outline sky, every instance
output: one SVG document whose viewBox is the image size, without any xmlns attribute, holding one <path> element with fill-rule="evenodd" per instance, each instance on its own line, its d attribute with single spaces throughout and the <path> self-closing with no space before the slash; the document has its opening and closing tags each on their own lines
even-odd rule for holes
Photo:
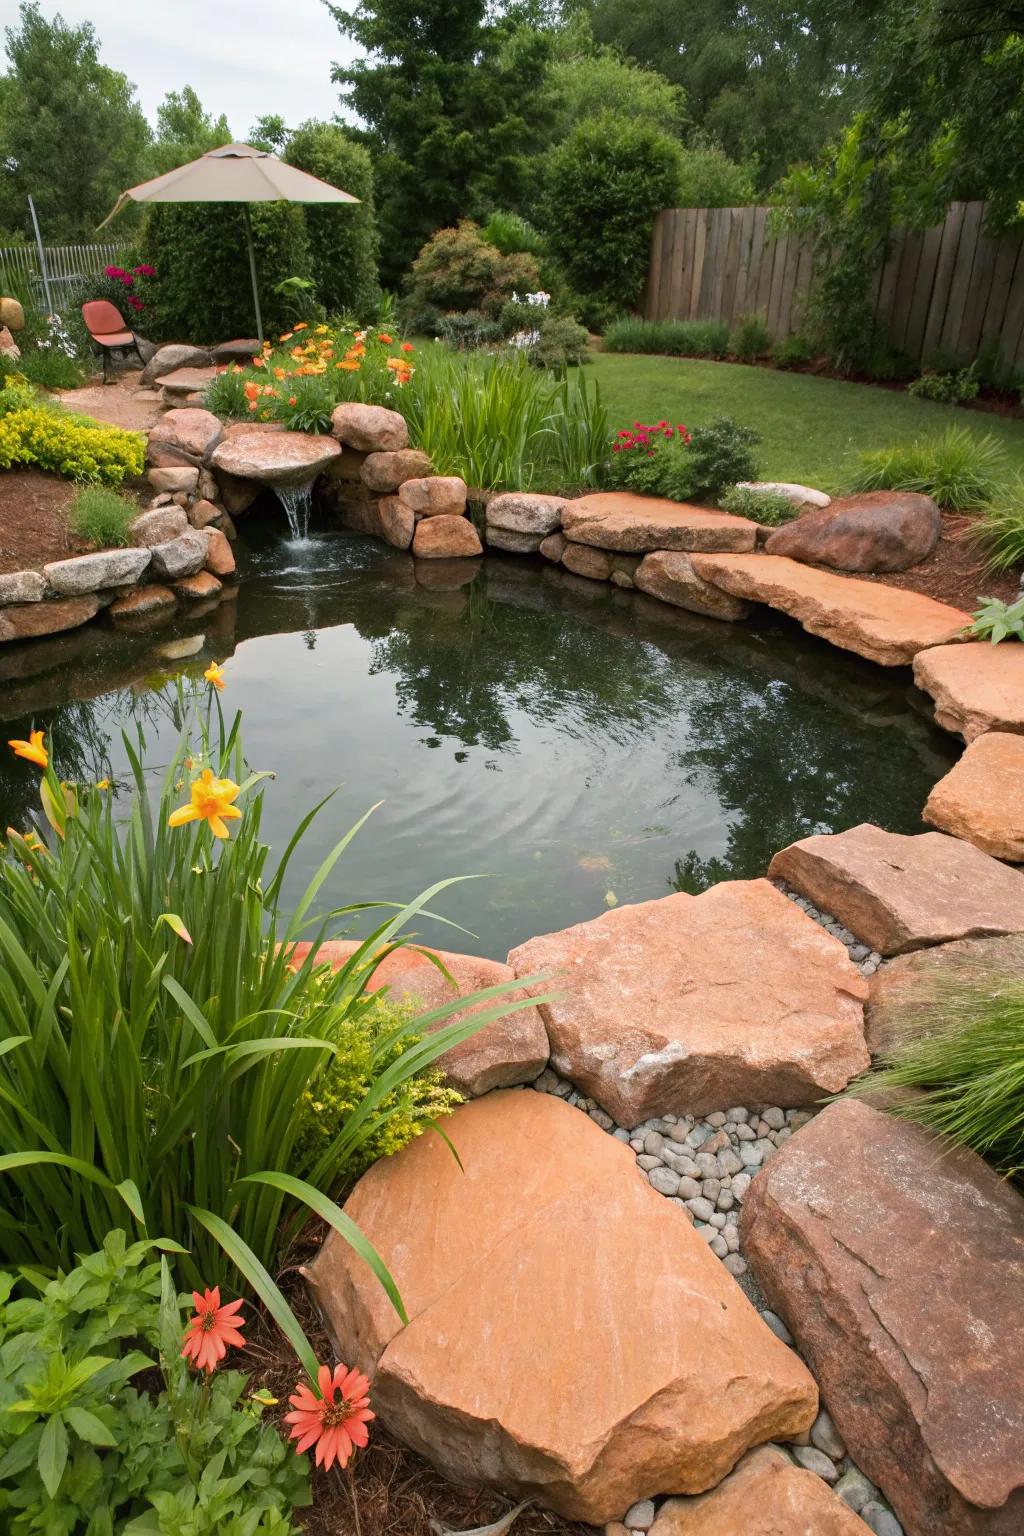
<svg viewBox="0 0 1024 1536">
<path fill-rule="evenodd" d="M 339 113 L 338 92 L 330 77 L 332 63 L 350 60 L 356 51 L 351 41 L 343 37 L 323 0 L 41 0 L 40 11 L 48 20 L 60 13 L 68 23 L 92 22 L 99 40 L 101 62 L 124 73 L 136 86 L 140 103 L 152 123 L 159 103 L 168 91 L 190 84 L 214 117 L 224 111 L 235 139 L 243 140 L 257 116 L 278 112 L 292 128 L 307 118 L 327 119 Z M 9 25 L 17 21 L 17 0 L 0 0 L 0 22 Z"/>
</svg>

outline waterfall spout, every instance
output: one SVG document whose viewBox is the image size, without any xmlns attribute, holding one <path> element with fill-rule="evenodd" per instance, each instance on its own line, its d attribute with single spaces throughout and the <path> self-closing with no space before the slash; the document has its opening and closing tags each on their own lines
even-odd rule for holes
<svg viewBox="0 0 1024 1536">
<path fill-rule="evenodd" d="M 299 485 L 288 486 L 276 485 L 272 488 L 286 511 L 291 535 L 294 540 L 307 540 L 312 503 L 311 489 L 314 483 L 312 479 Z"/>
</svg>

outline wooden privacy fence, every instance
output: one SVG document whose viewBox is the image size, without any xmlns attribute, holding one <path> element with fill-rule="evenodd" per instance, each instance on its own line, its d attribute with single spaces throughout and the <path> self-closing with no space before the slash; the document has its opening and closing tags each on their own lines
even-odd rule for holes
<svg viewBox="0 0 1024 1536">
<path fill-rule="evenodd" d="M 107 265 L 117 265 L 128 247 L 122 242 L 42 247 L 54 306 L 58 308 L 65 303 L 85 277 L 100 274 Z M 29 244 L 0 248 L 0 286 L 14 286 L 22 291 L 27 289 L 36 308 L 46 311 L 46 299 L 37 246 Z"/>
<path fill-rule="evenodd" d="M 1005 371 L 1024 369 L 1024 235 L 989 236 L 984 230 L 984 202 L 951 203 L 944 222 L 924 230 L 896 230 L 891 251 L 874 284 L 874 311 L 879 337 L 917 363 L 944 360 L 963 366 L 990 351 Z M 805 320 L 812 277 L 812 245 L 808 236 L 770 232 L 770 210 L 764 207 L 664 210 L 656 219 L 642 313 L 646 319 L 715 320 L 732 325 L 742 314 L 762 314 L 775 341 L 799 332 Z"/>
</svg>

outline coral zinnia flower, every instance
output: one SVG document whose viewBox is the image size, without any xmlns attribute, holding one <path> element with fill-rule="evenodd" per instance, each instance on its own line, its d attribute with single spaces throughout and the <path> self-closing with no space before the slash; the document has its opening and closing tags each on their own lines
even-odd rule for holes
<svg viewBox="0 0 1024 1536">
<path fill-rule="evenodd" d="M 48 754 L 46 749 L 43 745 L 44 735 L 43 730 L 32 730 L 28 740 L 16 739 L 11 739 L 7 742 L 16 757 L 25 759 L 44 769 L 48 766 Z"/>
<path fill-rule="evenodd" d="M 229 835 L 225 820 L 241 819 L 242 812 L 232 803 L 240 791 L 239 786 L 229 779 L 219 779 L 214 777 L 211 769 L 205 768 L 197 779 L 192 783 L 190 803 L 174 811 L 168 819 L 169 827 L 177 827 L 196 820 L 206 820 L 215 836 L 224 840 Z"/>
<path fill-rule="evenodd" d="M 318 1370 L 319 1397 L 302 1381 L 289 1399 L 295 1410 L 285 1416 L 285 1422 L 291 1424 L 290 1438 L 297 1440 L 296 1453 L 300 1454 L 316 1443 L 315 1462 L 329 1471 L 336 1459 L 342 1469 L 346 1466 L 355 1448 L 365 1447 L 368 1442 L 367 1423 L 376 1417 L 369 1407 L 369 1380 L 361 1373 L 340 1364 L 332 1372 L 328 1366 L 322 1364 Z"/>
<path fill-rule="evenodd" d="M 199 1368 L 212 1372 L 218 1362 L 225 1357 L 227 1345 L 243 1346 L 245 1341 L 241 1331 L 245 1321 L 237 1315 L 243 1304 L 241 1300 L 221 1306 L 219 1286 L 211 1291 L 208 1287 L 202 1296 L 197 1291 L 192 1293 L 196 1310 L 186 1329 L 184 1346 L 181 1352 L 182 1357 L 189 1359 Z"/>
<path fill-rule="evenodd" d="M 224 687 L 224 675 L 222 669 L 217 662 L 212 662 L 208 668 L 203 672 L 204 679 L 219 691 L 223 691 Z"/>
</svg>

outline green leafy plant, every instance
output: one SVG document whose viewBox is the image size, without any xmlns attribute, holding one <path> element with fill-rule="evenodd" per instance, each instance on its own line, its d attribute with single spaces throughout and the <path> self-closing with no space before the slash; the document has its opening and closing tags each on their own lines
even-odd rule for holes
<svg viewBox="0 0 1024 1536">
<path fill-rule="evenodd" d="M 206 386 L 203 402 L 206 409 L 223 418 L 243 419 L 248 416 L 248 401 L 245 391 L 246 377 L 243 373 L 229 369 L 215 375 Z"/>
<path fill-rule="evenodd" d="M 81 387 L 85 380 L 85 372 L 80 362 L 59 348 L 24 344 L 19 369 L 31 382 L 41 388 L 49 390 L 69 390 Z"/>
<path fill-rule="evenodd" d="M 0 1521 L 11 1536 L 54 1531 L 116 1531 L 135 1536 L 186 1531 L 202 1536 L 227 1530 L 283 1536 L 292 1531 L 291 1510 L 311 1502 L 306 1465 L 291 1454 L 273 1427 L 262 1423 L 259 1403 L 245 1397 L 246 1376 L 220 1369 L 204 1384 L 194 1378 L 181 1357 L 182 1324 L 167 1262 L 153 1260 L 154 1242 L 127 1243 L 122 1229 L 106 1234 L 101 1248 L 49 1282 L 31 1270 L 22 1278 L 0 1272 Z M 39 1294 L 14 1298 L 15 1289 L 35 1289 Z M 190 1516 L 168 1524 L 169 1511 Z"/>
<path fill-rule="evenodd" d="M 289 379 L 287 392 L 283 387 L 279 392 L 279 399 L 274 411 L 275 419 L 282 421 L 289 430 L 325 434 L 330 431 L 332 413 L 337 399 L 326 376 L 296 376 Z"/>
<path fill-rule="evenodd" d="M 729 329 L 724 323 L 709 321 L 647 321 L 625 317 L 616 321 L 604 330 L 603 350 L 620 353 L 642 353 L 715 358 L 725 358 L 729 348 Z"/>
<path fill-rule="evenodd" d="M 540 285 L 539 271 L 533 258 L 527 251 L 504 255 L 496 246 L 489 244 L 476 224 L 464 218 L 457 227 L 438 230 L 422 248 L 415 260 L 405 286 L 404 311 L 408 316 L 429 306 L 445 311 L 479 310 L 490 318 L 496 318 L 505 302 L 516 292 L 536 290 Z"/>
<path fill-rule="evenodd" d="M 1001 486 L 992 499 L 981 507 L 972 534 L 975 539 L 984 545 L 988 554 L 990 567 L 998 572 L 1024 566 L 1024 474 L 1018 471 L 1011 481 Z"/>
<path fill-rule="evenodd" d="M 782 339 L 774 344 L 771 350 L 771 360 L 776 367 L 783 370 L 800 368 L 809 363 L 814 355 L 814 348 L 808 339 L 800 335 L 794 335 Z"/>
<path fill-rule="evenodd" d="M 70 526 L 77 535 L 99 548 L 123 547 L 131 544 L 130 525 L 141 509 L 137 502 L 107 487 L 96 485 L 83 487 L 76 492 L 69 511 Z"/>
<path fill-rule="evenodd" d="M 571 315 L 555 313 L 549 304 L 528 302 L 514 299 L 503 307 L 500 318 L 501 331 L 510 345 L 523 353 L 534 366 L 550 368 L 578 366 L 587 360 L 588 332 Z"/>
<path fill-rule="evenodd" d="M 946 373 L 926 372 L 907 385 L 907 393 L 917 398 L 946 403 L 958 404 L 977 398 L 981 385 L 974 363 L 968 368 Z"/>
<path fill-rule="evenodd" d="M 988 638 L 994 645 L 1008 638 L 1024 640 L 1024 594 L 1010 605 L 998 598 L 982 597 L 982 605 L 973 615 L 973 622 L 966 632 L 979 638 Z"/>
<path fill-rule="evenodd" d="M 754 450 L 761 437 L 754 429 L 742 425 L 725 416 L 719 416 L 705 426 L 693 427 L 687 455 L 693 484 L 692 494 L 715 500 L 738 481 L 757 478 L 757 465 Z"/>
<path fill-rule="evenodd" d="M 730 339 L 730 351 L 740 361 L 750 363 L 767 354 L 771 347 L 771 335 L 763 316 L 755 314 L 740 316 Z"/>
<path fill-rule="evenodd" d="M 656 495 L 682 502 L 694 499 L 716 500 L 739 479 L 751 479 L 757 474 L 752 448 L 759 440 L 759 434 L 725 417 L 718 417 L 708 425 L 691 429 L 664 420 L 652 425 L 637 423 L 616 433 L 608 473 L 611 482 L 642 494 Z"/>
<path fill-rule="evenodd" d="M 981 506 L 995 499 L 1005 459 L 1005 449 L 990 433 L 978 439 L 965 427 L 950 427 L 943 434 L 881 449 L 864 451 L 858 455 L 850 486 L 853 491 L 884 489 L 914 491 L 929 495 L 942 506 L 958 510 Z"/>
<path fill-rule="evenodd" d="M 518 213 L 498 210 L 491 214 L 481 231 L 484 240 L 505 255 L 525 252 L 539 258 L 545 254 L 545 240 L 540 231 Z"/>
<path fill-rule="evenodd" d="M 797 515 L 797 508 L 783 495 L 776 492 L 733 485 L 721 497 L 719 503 L 722 510 L 743 517 L 767 527 L 778 527 L 794 519 Z"/>
<path fill-rule="evenodd" d="M 503 329 L 499 321 L 484 314 L 481 310 L 475 309 L 462 312 L 447 313 L 439 318 L 437 333 L 447 345 L 459 351 L 470 350 L 487 345 L 493 345 L 502 339 Z"/>
</svg>

